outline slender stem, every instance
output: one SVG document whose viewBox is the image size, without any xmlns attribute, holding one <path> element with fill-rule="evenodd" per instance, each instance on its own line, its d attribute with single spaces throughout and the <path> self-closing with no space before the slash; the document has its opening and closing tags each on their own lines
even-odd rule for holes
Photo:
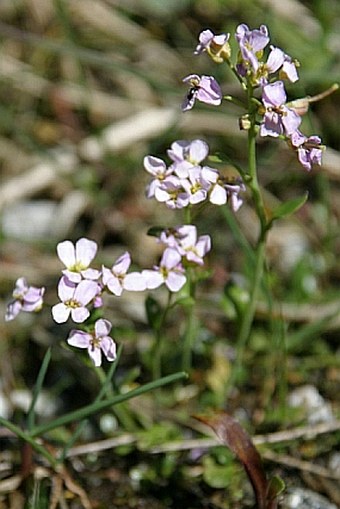
<svg viewBox="0 0 340 509">
<path fill-rule="evenodd" d="M 153 351 L 152 368 L 152 372 L 153 380 L 156 380 L 160 378 L 162 374 L 162 352 L 164 341 L 164 325 L 170 308 L 172 295 L 169 290 L 168 296 L 168 300 L 166 305 L 163 311 L 158 325 L 156 330 L 155 341 L 155 345 Z"/>
<path fill-rule="evenodd" d="M 236 359 L 230 379 L 228 380 L 227 391 L 232 387 L 239 377 L 242 365 L 245 347 L 248 339 L 254 318 L 256 306 L 263 276 L 265 259 L 265 253 L 266 239 L 268 228 L 264 204 L 257 176 L 256 141 L 257 130 L 256 123 L 256 112 L 252 98 L 253 90 L 249 84 L 248 91 L 248 100 L 249 116 L 251 121 L 251 125 L 248 131 L 248 171 L 250 178 L 249 185 L 260 225 L 260 230 L 257 243 L 255 249 L 255 261 L 254 274 L 251 287 L 249 303 L 246 307 L 239 329 L 236 346 Z"/>
<path fill-rule="evenodd" d="M 187 277 L 188 293 L 189 297 L 192 302 L 187 306 L 187 314 L 186 327 L 183 344 L 182 359 L 182 369 L 185 371 L 190 372 L 192 365 L 192 348 L 197 327 L 194 301 L 195 303 L 195 284 L 193 280 L 191 268 L 188 268 L 186 274 L 187 272 Z"/>
</svg>

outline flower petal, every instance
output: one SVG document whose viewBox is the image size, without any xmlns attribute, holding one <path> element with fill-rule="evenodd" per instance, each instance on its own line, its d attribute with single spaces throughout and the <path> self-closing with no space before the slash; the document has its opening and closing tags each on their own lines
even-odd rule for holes
<svg viewBox="0 0 340 509">
<path fill-rule="evenodd" d="M 57 253 L 59 258 L 64 264 L 67 268 L 73 267 L 75 265 L 76 259 L 75 254 L 75 250 L 74 246 L 72 242 L 68 240 L 58 243 L 57 248 Z"/>
<path fill-rule="evenodd" d="M 127 274 L 124 279 L 123 284 L 124 289 L 130 291 L 144 291 L 146 288 L 146 283 L 144 278 L 142 274 L 137 272 L 134 272 Z"/>
<path fill-rule="evenodd" d="M 77 330 L 72 330 L 67 340 L 67 343 L 72 346 L 80 348 L 88 348 L 90 344 L 92 339 L 91 335 L 83 331 Z"/>
<path fill-rule="evenodd" d="M 108 320 L 104 319 L 98 319 L 95 324 L 95 332 L 96 338 L 104 337 L 109 335 L 112 328 L 112 325 Z"/>
<path fill-rule="evenodd" d="M 100 367 L 102 362 L 102 360 L 101 349 L 98 347 L 94 347 L 91 345 L 88 349 L 88 353 L 91 359 L 96 367 Z"/>
<path fill-rule="evenodd" d="M 75 249 L 76 257 L 76 262 L 80 263 L 84 269 L 88 267 L 94 258 L 97 252 L 98 247 L 96 242 L 85 238 L 80 238 L 76 243 Z"/>
<path fill-rule="evenodd" d="M 75 308 L 71 309 L 71 316 L 73 321 L 77 323 L 83 323 L 90 315 L 90 314 L 89 310 L 85 307 L 77 307 L 79 308 Z"/>
<path fill-rule="evenodd" d="M 70 315 L 71 309 L 68 307 L 62 302 L 53 306 L 51 310 L 53 318 L 57 323 L 65 323 Z"/>
<path fill-rule="evenodd" d="M 183 287 L 186 282 L 186 276 L 183 274 L 178 273 L 174 271 L 170 271 L 166 279 L 165 283 L 169 290 L 173 292 L 177 292 L 178 291 Z"/>
<path fill-rule="evenodd" d="M 157 288 L 163 284 L 164 283 L 164 279 L 160 272 L 153 270 L 152 270 L 147 269 L 142 271 L 143 276 L 145 280 L 146 286 L 149 289 L 153 289 Z"/>
<path fill-rule="evenodd" d="M 85 306 L 86 305 L 97 295 L 98 291 L 98 286 L 97 282 L 89 280 L 82 280 L 77 286 L 74 293 L 74 299 Z"/>
<path fill-rule="evenodd" d="M 116 358 L 116 346 L 112 338 L 107 336 L 108 337 L 103 337 L 101 341 L 100 346 L 104 354 L 108 361 L 113 362 Z"/>
<path fill-rule="evenodd" d="M 63 276 L 59 281 L 58 286 L 58 295 L 61 301 L 64 302 L 73 298 L 75 291 L 77 285 L 69 280 L 67 277 Z"/>
</svg>

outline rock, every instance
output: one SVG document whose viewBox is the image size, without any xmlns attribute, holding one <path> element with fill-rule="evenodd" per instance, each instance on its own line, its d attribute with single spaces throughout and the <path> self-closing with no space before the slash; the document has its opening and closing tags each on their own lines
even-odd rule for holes
<svg viewBox="0 0 340 509">
<path fill-rule="evenodd" d="M 282 509 L 337 509 L 336 505 L 330 502 L 324 497 L 310 490 L 305 489 L 301 488 L 294 488 L 289 490 L 282 504 Z"/>
<path fill-rule="evenodd" d="M 308 424 L 314 424 L 324 422 L 329 422 L 335 419 L 331 406 L 320 394 L 315 386 L 309 385 L 305 385 L 300 387 L 299 387 L 291 392 L 288 397 L 288 405 L 294 408 L 301 408 L 302 417 L 307 419 Z"/>
</svg>

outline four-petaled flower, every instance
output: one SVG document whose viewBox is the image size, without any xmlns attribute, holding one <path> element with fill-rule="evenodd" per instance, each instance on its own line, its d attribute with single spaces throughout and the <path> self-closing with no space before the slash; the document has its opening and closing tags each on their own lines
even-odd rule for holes
<svg viewBox="0 0 340 509">
<path fill-rule="evenodd" d="M 72 346 L 80 348 L 87 349 L 90 357 L 96 367 L 101 366 L 102 360 L 102 353 L 104 354 L 107 360 L 111 362 L 116 359 L 116 346 L 113 340 L 109 335 L 111 331 L 112 325 L 107 319 L 100 319 L 95 322 L 94 329 L 92 333 L 79 330 L 72 330 L 67 340 L 67 343 Z"/>
<path fill-rule="evenodd" d="M 160 186 L 156 188 L 155 193 L 155 197 L 157 201 L 166 203 L 167 207 L 171 209 L 180 209 L 186 207 L 189 203 L 189 199 L 190 197 L 188 193 L 183 187 L 183 180 L 178 177 L 174 175 L 170 175 Z"/>
<path fill-rule="evenodd" d="M 78 284 L 71 281 L 64 275 L 60 280 L 58 286 L 58 295 L 61 301 L 61 302 L 52 307 L 52 316 L 57 323 L 62 323 L 66 322 L 70 315 L 73 321 L 77 323 L 82 323 L 89 317 L 90 313 L 86 306 L 95 298 L 98 292 L 98 283 L 94 281 L 84 279 Z"/>
<path fill-rule="evenodd" d="M 102 269 L 103 278 L 103 283 L 114 295 L 119 296 L 122 294 L 123 290 L 136 291 L 142 291 L 146 289 L 145 281 L 141 273 L 135 272 L 127 273 L 131 263 L 131 258 L 130 253 L 126 252 L 119 257 L 111 269 L 109 269 L 103 266 Z"/>
<path fill-rule="evenodd" d="M 204 262 L 203 260 L 204 256 L 211 250 L 211 239 L 209 235 L 203 235 L 197 238 L 197 228 L 193 225 L 183 225 L 175 228 L 171 228 L 162 232 L 160 236 L 160 241 L 169 247 L 177 250 L 181 256 L 185 258 L 190 262 L 195 263 L 202 266 Z"/>
<path fill-rule="evenodd" d="M 220 105 L 222 101 L 222 92 L 220 86 L 214 77 L 205 75 L 199 76 L 195 74 L 191 74 L 183 79 L 183 82 L 190 84 L 190 89 L 182 104 L 182 111 L 187 111 L 193 108 L 196 99 L 204 103 L 215 105 Z"/>
<path fill-rule="evenodd" d="M 198 139 L 192 140 L 194 141 L 179 140 L 172 143 L 171 148 L 166 151 L 173 163 L 170 168 L 174 171 L 179 178 L 188 178 L 188 170 L 193 167 L 197 166 L 208 156 L 209 150 L 208 144 L 202 140 Z"/>
<path fill-rule="evenodd" d="M 99 278 L 100 272 L 94 269 L 89 268 L 90 264 L 94 258 L 97 251 L 97 242 L 85 238 L 81 238 L 76 242 L 75 247 L 72 242 L 68 240 L 61 242 L 57 245 L 57 252 L 59 259 L 63 262 L 66 267 L 62 272 L 69 280 L 75 283 L 79 283 L 84 278 L 94 280 Z"/>
<path fill-rule="evenodd" d="M 146 269 L 142 271 L 144 277 L 146 282 L 146 287 L 149 289 L 153 289 L 157 288 L 164 283 L 170 291 L 175 292 L 179 291 L 183 287 L 186 282 L 186 277 L 181 262 L 182 257 L 176 249 L 170 248 L 166 248 L 162 256 L 159 266 L 155 266 L 153 270 Z"/>
<path fill-rule="evenodd" d="M 188 170 L 188 178 L 182 180 L 182 185 L 188 196 L 190 204 L 196 204 L 200 203 L 206 199 L 210 185 L 209 182 L 205 180 L 203 176 L 201 167 L 193 167 Z"/>
<path fill-rule="evenodd" d="M 253 72 L 257 71 L 259 64 L 258 58 L 262 51 L 269 42 L 268 30 L 265 25 L 261 25 L 259 29 L 250 30 L 246 24 L 240 24 L 236 30 L 235 37 L 239 45 L 241 55 L 241 59 L 238 65 L 238 70 L 241 76 L 245 75 L 249 66 Z"/>
<path fill-rule="evenodd" d="M 307 137 L 298 130 L 291 135 L 290 140 L 292 147 L 296 149 L 298 156 L 298 160 L 307 171 L 311 170 L 313 164 L 321 165 L 322 156 L 323 148 L 321 144 L 321 138 L 315 135 Z"/>
<path fill-rule="evenodd" d="M 281 80 L 274 83 L 265 85 L 262 91 L 262 101 L 265 108 L 265 111 L 260 130 L 260 136 L 268 136 L 277 137 L 280 135 L 284 135 L 289 136 L 297 130 L 301 122 L 301 117 L 294 111 L 286 106 L 286 95 L 283 82 Z"/>
<path fill-rule="evenodd" d="M 29 286 L 25 278 L 21 277 L 16 281 L 14 290 L 12 295 L 13 299 L 7 306 L 5 317 L 5 320 L 8 321 L 13 320 L 17 316 L 20 311 L 31 312 L 38 312 L 42 308 L 43 302 L 43 296 L 45 291 L 45 287 L 39 288 L 33 286 Z"/>
<path fill-rule="evenodd" d="M 152 198 L 155 194 L 156 189 L 161 186 L 161 184 L 167 176 L 171 175 L 173 170 L 171 168 L 167 169 L 165 162 L 161 159 L 157 157 L 151 156 L 146 156 L 144 159 L 144 167 L 147 172 L 151 174 L 154 178 L 149 184 L 146 189 L 146 194 L 147 198 Z"/>
</svg>

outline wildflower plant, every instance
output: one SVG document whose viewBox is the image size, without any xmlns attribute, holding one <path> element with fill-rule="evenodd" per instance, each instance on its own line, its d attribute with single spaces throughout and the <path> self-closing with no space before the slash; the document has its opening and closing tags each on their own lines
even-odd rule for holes
<svg viewBox="0 0 340 509">
<path fill-rule="evenodd" d="M 146 197 L 177 213 L 175 226 L 155 226 L 150 231 L 163 250 L 159 261 L 153 266 L 138 271 L 130 270 L 132 258 L 126 250 L 110 267 L 93 265 L 98 249 L 97 242 L 83 237 L 74 243 L 67 239 L 57 245 L 57 254 L 63 267 L 57 289 L 59 300 L 51 306 L 52 319 L 58 324 L 74 323 L 65 342 L 77 354 L 77 349 L 86 350 L 94 369 L 99 370 L 104 362 L 112 363 L 104 384 L 109 385 L 122 349 L 117 349 L 114 325 L 105 316 L 105 299 L 118 298 L 125 292 L 150 292 L 163 285 L 168 295 L 167 304 L 160 304 L 153 295 L 146 297 L 146 313 L 155 337 L 150 363 L 154 381 L 128 393 L 105 398 L 106 391 L 102 390 L 94 403 L 44 425 L 35 425 L 34 408 L 37 394 L 41 388 L 50 357 L 50 349 L 42 365 L 28 417 L 27 429 L 23 430 L 2 418 L 0 422 L 29 443 L 54 466 L 65 458 L 68 443 L 57 460 L 35 439 L 50 430 L 76 420 L 80 420 L 144 392 L 184 378 L 185 374 L 181 372 L 162 378 L 162 357 L 167 319 L 170 312 L 179 307 L 184 310 L 185 327 L 181 329 L 180 343 L 182 370 L 190 372 L 192 364 L 192 349 L 198 330 L 198 323 L 195 309 L 197 285 L 210 274 L 205 267 L 206 258 L 213 247 L 214 234 L 199 231 L 196 218 L 211 207 L 228 207 L 236 215 L 246 199 L 253 205 L 259 223 L 259 232 L 253 251 L 249 298 L 247 305 L 239 309 L 235 364 L 231 375 L 225 383 L 224 399 L 228 396 L 228 389 L 238 382 L 245 347 L 249 337 L 264 273 L 266 239 L 273 222 L 299 209 L 306 202 L 307 194 L 284 203 L 271 211 L 266 205 L 258 178 L 256 142 L 259 137 L 274 138 L 273 143 L 284 142 L 305 170 L 310 171 L 314 165 L 321 165 L 323 146 L 319 135 L 304 135 L 301 129 L 303 115 L 315 98 L 300 98 L 287 103 L 286 82 L 295 83 L 298 79 L 299 62 L 271 44 L 269 30 L 263 25 L 253 30 L 243 23 L 236 28 L 235 36 L 238 47 L 234 54 L 229 43 L 232 35 L 228 33 L 215 35 L 209 28 L 201 32 L 194 52 L 198 59 L 207 55 L 214 64 L 225 67 L 235 78 L 241 87 L 242 99 L 228 95 L 213 76 L 190 74 L 182 80 L 189 87 L 181 107 L 184 114 L 201 102 L 209 106 L 227 108 L 231 101 L 241 108 L 239 127 L 247 133 L 247 164 L 244 168 L 234 161 L 234 175 L 225 176 L 213 165 L 214 158 L 206 141 L 201 139 L 173 141 L 164 159 L 154 155 L 146 155 L 142 164 L 151 178 L 146 190 Z M 37 312 L 42 308 L 45 289 L 32 286 L 22 276 L 16 283 L 12 300 L 7 307 L 6 320 L 12 320 L 21 312 Z M 316 98 L 321 98 L 338 87 L 334 86 Z M 178 222 L 179 213 L 183 221 Z"/>
<path fill-rule="evenodd" d="M 182 80 L 190 86 L 181 107 L 184 114 L 192 109 L 197 101 L 216 107 L 227 107 L 230 101 L 241 107 L 239 125 L 247 133 L 247 167 L 241 167 L 236 161 L 232 162 L 237 176 L 227 177 L 209 163 L 214 160 L 222 160 L 209 154 L 209 145 L 202 139 L 174 141 L 166 152 L 170 162 L 153 155 L 144 157 L 144 169 L 155 177 L 147 187 L 146 194 L 147 198 L 156 200 L 171 209 L 182 213 L 184 222 L 171 233 L 162 232 L 159 239 L 179 249 L 182 243 L 181 232 L 191 232 L 183 244 L 190 244 L 189 238 L 193 231 L 192 218 L 203 212 L 207 204 L 218 206 L 229 206 L 233 213 L 237 213 L 246 198 L 253 204 L 259 223 L 259 232 L 252 258 L 254 264 L 248 304 L 242 307 L 236 344 L 237 355 L 232 374 L 227 384 L 230 388 L 237 379 L 242 364 L 243 352 L 250 333 L 264 272 L 266 239 L 273 222 L 298 210 L 306 202 L 307 194 L 293 199 L 272 210 L 266 205 L 258 178 L 257 161 L 257 139 L 261 137 L 275 138 L 286 143 L 304 169 L 310 171 L 314 165 L 321 165 L 323 147 L 320 136 L 315 135 L 307 136 L 300 131 L 303 116 L 308 110 L 309 104 L 324 97 L 338 88 L 338 84 L 314 98 L 307 97 L 287 102 L 286 82 L 294 83 L 299 80 L 299 62 L 282 49 L 272 45 L 268 28 L 264 25 L 252 30 L 245 24 L 239 24 L 234 34 L 238 47 L 234 54 L 230 45 L 231 33 L 214 34 L 209 28 L 199 34 L 194 54 L 198 56 L 207 55 L 218 66 L 224 65 L 238 81 L 243 95 L 242 99 L 225 94 L 214 76 L 190 74 Z M 166 279 L 170 266 L 166 265 L 165 258 L 169 255 L 166 249 L 153 284 L 149 283 L 148 288 L 156 288 L 156 279 L 165 281 L 170 291 L 180 291 L 186 297 L 187 327 L 183 339 L 183 368 L 191 369 L 191 348 L 196 334 L 193 304 L 195 300 L 196 283 L 200 280 L 198 269 L 205 262 L 198 252 L 198 244 L 204 256 L 211 248 L 210 241 L 201 241 L 188 251 L 187 262 L 190 256 L 197 264 L 196 268 L 185 264 L 177 266 L 178 274 L 187 279 L 185 285 L 170 286 Z M 150 279 L 152 273 L 144 272 Z"/>
</svg>

